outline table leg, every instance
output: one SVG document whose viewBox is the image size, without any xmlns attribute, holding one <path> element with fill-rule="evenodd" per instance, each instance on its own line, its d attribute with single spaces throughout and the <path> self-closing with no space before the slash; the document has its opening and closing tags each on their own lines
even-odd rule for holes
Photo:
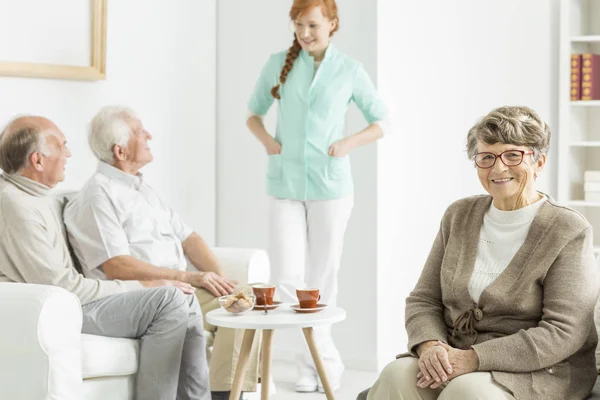
<svg viewBox="0 0 600 400">
<path fill-rule="evenodd" d="M 273 329 L 266 329 L 261 332 L 263 332 L 262 344 L 261 357 L 262 361 L 261 396 L 261 400 L 268 400 L 269 392 L 271 361 L 271 357 L 272 339 Z"/>
<path fill-rule="evenodd" d="M 314 331 L 312 327 L 302 328 L 305 338 L 309 348 L 319 376 L 323 385 L 327 399 L 330 400 L 335 400 L 330 384 L 326 375 L 325 370 L 317 349 L 314 339 Z"/>
<path fill-rule="evenodd" d="M 244 334 L 237 365 L 232 389 L 230 395 L 230 400 L 239 400 L 241 393 L 242 387 L 244 380 L 247 367 L 247 363 L 251 350 L 256 331 L 252 329 L 245 329 Z"/>
</svg>

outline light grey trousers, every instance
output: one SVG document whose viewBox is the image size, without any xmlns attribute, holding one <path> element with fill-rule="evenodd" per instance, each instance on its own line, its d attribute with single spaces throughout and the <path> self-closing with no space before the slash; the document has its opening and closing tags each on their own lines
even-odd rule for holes
<svg viewBox="0 0 600 400">
<path fill-rule="evenodd" d="M 136 386 L 136 400 L 211 400 L 202 313 L 195 295 L 186 295 L 180 290 L 174 287 L 158 287 L 110 296 L 90 303 L 83 306 L 83 324 L 82 333 L 121 338 L 140 339 L 140 352 Z"/>
</svg>

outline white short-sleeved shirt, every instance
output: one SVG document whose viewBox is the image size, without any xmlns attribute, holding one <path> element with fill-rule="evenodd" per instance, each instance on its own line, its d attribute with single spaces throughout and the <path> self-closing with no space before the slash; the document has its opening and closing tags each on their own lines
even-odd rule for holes
<svg viewBox="0 0 600 400">
<path fill-rule="evenodd" d="M 86 276 L 96 278 L 107 279 L 100 265 L 114 257 L 128 255 L 158 267 L 185 270 L 187 264 L 181 243 L 193 232 L 174 211 L 163 203 L 151 187 L 144 182 L 141 174 L 133 176 L 103 162 L 99 162 L 97 171 L 71 201 L 65 206 L 64 217 L 70 242 Z"/>
</svg>

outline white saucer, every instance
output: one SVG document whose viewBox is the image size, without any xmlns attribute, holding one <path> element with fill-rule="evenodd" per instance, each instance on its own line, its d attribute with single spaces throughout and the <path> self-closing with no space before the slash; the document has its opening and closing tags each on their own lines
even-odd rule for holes
<svg viewBox="0 0 600 400">
<path fill-rule="evenodd" d="M 314 308 L 301 308 L 299 304 L 295 304 L 290 306 L 295 312 L 302 313 L 314 313 L 319 312 L 325 309 L 328 306 L 325 304 L 319 304 Z"/>
</svg>

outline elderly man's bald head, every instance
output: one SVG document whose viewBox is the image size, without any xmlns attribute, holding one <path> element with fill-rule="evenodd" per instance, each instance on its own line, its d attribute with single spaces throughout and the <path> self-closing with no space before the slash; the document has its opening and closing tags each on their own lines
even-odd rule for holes
<svg viewBox="0 0 600 400">
<path fill-rule="evenodd" d="M 39 130 L 39 131 L 56 129 L 56 125 L 48 119 L 44 117 L 38 116 L 30 116 L 26 115 L 22 116 L 16 117 L 8 123 L 3 133 L 9 134 L 14 133 L 22 129 L 26 129 L 31 128 Z"/>
<path fill-rule="evenodd" d="M 46 144 L 46 136 L 60 132 L 57 126 L 51 121 L 46 118 L 37 116 L 23 116 L 13 119 L 6 127 L 0 137 L 0 168 L 5 172 L 10 174 L 15 173 L 27 166 L 29 157 L 34 152 L 40 152 L 47 155 L 48 151 Z"/>
</svg>

